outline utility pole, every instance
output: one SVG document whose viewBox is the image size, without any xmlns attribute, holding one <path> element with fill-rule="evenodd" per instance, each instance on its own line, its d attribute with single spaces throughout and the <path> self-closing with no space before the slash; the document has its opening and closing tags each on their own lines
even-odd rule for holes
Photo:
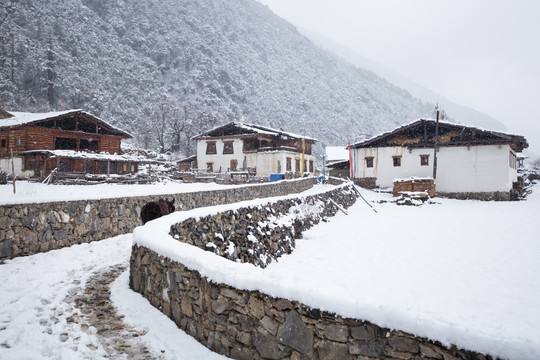
<svg viewBox="0 0 540 360">
<path fill-rule="evenodd" d="M 434 152 L 433 171 L 433 177 L 434 181 L 436 179 L 437 169 L 437 155 L 438 135 L 439 115 L 438 105 L 437 107 L 436 114 L 435 137 L 434 146 Z"/>
</svg>

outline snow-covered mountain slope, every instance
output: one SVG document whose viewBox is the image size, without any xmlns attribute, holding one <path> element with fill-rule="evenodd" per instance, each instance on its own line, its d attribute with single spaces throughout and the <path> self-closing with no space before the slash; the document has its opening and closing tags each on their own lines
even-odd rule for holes
<svg viewBox="0 0 540 360">
<path fill-rule="evenodd" d="M 325 50 L 329 51 L 342 59 L 359 68 L 370 70 L 392 83 L 404 89 L 417 98 L 430 103 L 439 103 L 451 119 L 458 122 L 483 128 L 497 130 L 505 130 L 505 125 L 494 118 L 469 107 L 457 104 L 451 101 L 444 96 L 429 89 L 413 81 L 393 70 L 375 61 L 369 59 L 359 54 L 351 49 L 341 45 L 322 35 L 305 29 L 300 29 L 300 32 L 309 38 L 318 46 Z"/>
<path fill-rule="evenodd" d="M 23 0 L 6 5 L 9 17 L 0 25 L 0 102 L 4 108 L 15 110 L 43 110 L 49 108 L 83 108 L 135 134 L 140 142 L 157 145 L 156 133 L 163 115 L 192 117 L 191 128 L 197 128 L 197 114 L 210 113 L 223 122 L 234 119 L 285 129 L 320 139 L 323 145 L 343 143 L 361 133 L 377 133 L 419 117 L 432 116 L 433 104 L 424 103 L 370 71 L 360 69 L 320 49 L 288 23 L 254 0 L 167 0 L 156 2 L 150 0 L 118 1 L 94 0 L 68 0 L 57 2 Z M 179 112 L 171 111 L 171 107 L 180 108 Z M 0 6 L 0 11 L 6 12 L 6 7 Z"/>
</svg>

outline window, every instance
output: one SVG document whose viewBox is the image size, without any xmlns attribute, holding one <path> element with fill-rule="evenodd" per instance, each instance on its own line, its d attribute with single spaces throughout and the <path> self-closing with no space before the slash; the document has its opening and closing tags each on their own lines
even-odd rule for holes
<svg viewBox="0 0 540 360">
<path fill-rule="evenodd" d="M 127 171 L 127 163 L 123 163 L 123 172 L 126 173 Z"/>
<path fill-rule="evenodd" d="M 214 141 L 212 142 L 207 142 L 206 154 L 217 154 L 216 147 L 216 142 Z"/>
<path fill-rule="evenodd" d="M 99 162 L 98 165 L 98 172 L 101 173 L 106 173 L 107 171 L 107 163 L 101 162 Z"/>
<path fill-rule="evenodd" d="M 233 146 L 233 142 L 231 141 L 224 141 L 223 155 L 224 154 L 232 154 L 234 153 Z"/>
<path fill-rule="evenodd" d="M 213 164 L 214 163 L 210 162 L 206 164 L 207 166 L 207 171 L 209 172 L 213 172 Z"/>
<path fill-rule="evenodd" d="M 4 148 L 6 147 L 6 139 L 1 139 L 1 147 Z"/>
<path fill-rule="evenodd" d="M 295 171 L 299 172 L 300 170 L 300 159 L 295 159 Z"/>
<path fill-rule="evenodd" d="M 511 152 L 509 154 L 509 164 L 510 168 L 515 169 L 517 169 L 517 158 L 515 154 Z"/>
<path fill-rule="evenodd" d="M 57 137 L 55 140 L 55 149 L 62 150 L 76 150 L 77 148 L 77 140 L 75 139 L 69 138 L 65 138 Z"/>
<path fill-rule="evenodd" d="M 306 172 L 307 172 L 307 160 L 304 160 L 303 165 L 303 171 Z"/>
<path fill-rule="evenodd" d="M 286 159 L 286 171 L 292 171 L 292 158 L 288 157 Z"/>
<path fill-rule="evenodd" d="M 396 167 L 400 167 L 401 165 L 401 156 L 393 156 L 393 166 Z"/>
<path fill-rule="evenodd" d="M 429 164 L 429 155 L 420 155 L 420 162 L 421 166 L 428 166 Z"/>
<path fill-rule="evenodd" d="M 374 163 L 374 158 L 372 157 L 365 157 L 366 165 L 367 168 L 372 168 Z"/>
<path fill-rule="evenodd" d="M 309 170 L 312 174 L 313 172 L 313 167 L 314 163 L 313 160 L 310 160 L 309 163 Z"/>
<path fill-rule="evenodd" d="M 58 168 L 58 171 L 65 172 L 69 171 L 70 167 L 68 162 L 66 161 L 59 161 L 57 168 Z"/>
<path fill-rule="evenodd" d="M 21 144 L 21 139 L 19 138 L 17 138 L 15 144 L 16 146 L 20 146 Z"/>
</svg>

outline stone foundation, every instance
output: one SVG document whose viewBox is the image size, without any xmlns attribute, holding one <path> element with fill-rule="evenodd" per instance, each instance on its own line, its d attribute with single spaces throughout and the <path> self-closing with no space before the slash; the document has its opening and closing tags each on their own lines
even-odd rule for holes
<svg viewBox="0 0 540 360">
<path fill-rule="evenodd" d="M 187 333 L 212 350 L 234 359 L 333 359 L 377 359 L 486 360 L 492 357 L 452 347 L 450 349 L 428 339 L 378 326 L 370 322 L 347 318 L 306 306 L 298 302 L 280 298 L 274 298 L 257 291 L 238 290 L 226 285 L 212 282 L 199 273 L 143 247 L 134 246 L 131 254 L 130 287 L 141 294 Z"/>
<path fill-rule="evenodd" d="M 511 192 L 437 192 L 436 195 L 440 197 L 444 197 L 453 199 L 466 200 L 496 201 L 511 201 Z"/>
<path fill-rule="evenodd" d="M 142 225 L 140 218 L 140 210 L 145 203 L 163 198 L 175 199 L 176 210 L 187 210 L 200 207 L 238 202 L 258 198 L 280 196 L 304 191 L 312 187 L 315 182 L 314 177 L 295 180 L 218 190 L 176 194 L 93 200 L 71 201 L 29 204 L 0 205 L 0 260 L 39 253 L 70 246 L 76 244 L 94 241 L 130 232 L 137 226 Z"/>
</svg>

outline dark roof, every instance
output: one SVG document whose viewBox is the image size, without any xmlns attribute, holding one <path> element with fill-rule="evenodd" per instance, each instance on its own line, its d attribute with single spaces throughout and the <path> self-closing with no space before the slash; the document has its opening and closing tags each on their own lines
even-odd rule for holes
<svg viewBox="0 0 540 360">
<path fill-rule="evenodd" d="M 211 137 L 216 137 L 240 135 L 257 134 L 264 134 L 272 136 L 278 136 L 291 139 L 303 139 L 315 142 L 317 140 L 313 138 L 307 137 L 289 132 L 286 132 L 282 130 L 278 130 L 262 126 L 234 121 L 217 127 L 195 136 L 192 139 L 196 140 Z"/>
<path fill-rule="evenodd" d="M 1 108 L 0 109 L 0 119 L 6 119 L 14 116 L 14 115 Z"/>
<path fill-rule="evenodd" d="M 450 146 L 469 146 L 478 145 L 509 144 L 514 151 L 519 152 L 528 147 L 528 143 L 523 136 L 482 129 L 470 126 L 443 121 L 439 121 L 438 128 L 438 135 L 437 139 L 439 147 Z M 352 145 L 356 148 L 402 146 L 410 148 L 421 147 L 434 147 L 436 121 L 432 119 L 420 119 L 392 130 L 365 140 L 356 143 Z"/>
<path fill-rule="evenodd" d="M 31 125 L 55 119 L 69 118 L 75 115 L 78 115 L 98 124 L 102 128 L 108 131 L 112 135 L 122 136 L 126 138 L 130 138 L 133 136 L 128 133 L 111 125 L 90 113 L 78 109 L 69 110 L 56 112 L 39 113 L 13 112 L 9 113 L 4 110 L 5 113 L 12 115 L 13 116 L 2 118 L 0 115 L 0 128 L 9 128 L 27 125 Z"/>
</svg>

